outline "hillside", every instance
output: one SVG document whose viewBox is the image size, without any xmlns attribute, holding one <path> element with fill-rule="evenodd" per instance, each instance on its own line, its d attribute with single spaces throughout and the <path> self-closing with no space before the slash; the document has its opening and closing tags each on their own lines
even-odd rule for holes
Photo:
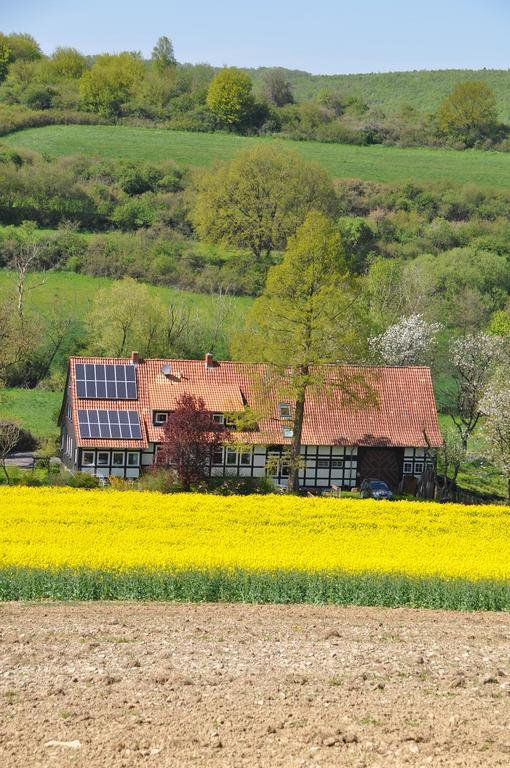
<svg viewBox="0 0 510 768">
<path fill-rule="evenodd" d="M 510 186 L 510 154 L 470 150 L 463 153 L 444 149 L 404 148 L 377 146 L 358 146 L 295 141 L 269 138 L 249 138 L 220 133 L 210 134 L 114 126 L 92 126 L 62 125 L 24 130 L 5 137 L 1 140 L 14 147 L 31 149 L 53 156 L 61 156 L 81 154 L 109 158 L 152 161 L 175 160 L 179 165 L 201 166 L 230 158 L 240 149 L 253 143 L 275 141 L 300 153 L 304 158 L 318 162 L 335 178 L 355 178 L 385 182 L 413 181 L 418 183 L 443 181 L 503 188 Z"/>
<path fill-rule="evenodd" d="M 323 87 L 333 89 L 344 95 L 361 97 L 369 106 L 381 107 L 386 113 L 397 113 L 403 105 L 411 105 L 421 112 L 433 112 L 443 97 L 459 82 L 470 80 L 483 81 L 494 90 L 498 103 L 500 120 L 510 121 L 510 70 L 479 70 L 451 69 L 361 74 L 327 75 L 315 75 L 302 71 L 285 70 L 286 79 L 292 84 L 296 101 L 304 101 L 314 99 Z M 254 70 L 247 70 L 253 79 L 255 90 L 260 91 L 265 67 Z"/>
</svg>

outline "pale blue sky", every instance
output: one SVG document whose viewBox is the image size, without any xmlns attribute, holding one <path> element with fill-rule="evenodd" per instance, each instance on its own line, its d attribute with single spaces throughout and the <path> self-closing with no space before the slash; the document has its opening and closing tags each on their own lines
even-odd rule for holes
<svg viewBox="0 0 510 768">
<path fill-rule="evenodd" d="M 162 33 L 172 38 L 178 61 L 208 62 L 214 65 L 263 66 L 279 65 L 319 73 L 338 73 L 447 68 L 510 68 L 510 0 L 362 0 L 253 0 L 249 3 L 238 0 L 8 0 L 0 0 L 0 29 L 5 32 L 26 31 L 35 36 L 45 52 L 50 52 L 58 45 L 71 45 L 88 54 L 107 51 L 140 50 L 148 56 L 155 41 Z"/>
</svg>

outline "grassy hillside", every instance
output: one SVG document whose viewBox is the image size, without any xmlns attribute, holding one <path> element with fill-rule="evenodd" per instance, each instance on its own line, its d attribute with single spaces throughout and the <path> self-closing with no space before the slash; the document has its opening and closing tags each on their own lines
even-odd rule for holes
<svg viewBox="0 0 510 768">
<path fill-rule="evenodd" d="M 157 161 L 174 159 L 180 165 L 201 166 L 230 158 L 240 149 L 256 142 L 274 141 L 298 151 L 306 159 L 318 162 L 334 177 L 355 178 L 385 182 L 409 181 L 422 182 L 453 181 L 458 183 L 507 188 L 510 184 L 510 154 L 476 151 L 458 152 L 451 150 L 373 146 L 366 147 L 264 138 L 249 138 L 223 134 L 206 134 L 114 126 L 50 126 L 17 132 L 2 140 L 14 147 L 27 148 L 53 156 L 80 154 L 109 158 Z"/>
<path fill-rule="evenodd" d="M 58 430 L 56 421 L 62 400 L 62 393 L 42 390 L 15 389 L 0 390 L 0 419 L 12 419 L 25 428 L 30 430 L 37 438 L 44 439 L 55 435 Z"/>
<path fill-rule="evenodd" d="M 459 82 L 470 80 L 483 81 L 493 89 L 498 101 L 500 118 L 505 121 L 510 121 L 510 70 L 453 70 L 419 71 L 340 75 L 314 75 L 304 72 L 286 70 L 286 77 L 293 86 L 296 100 L 301 101 L 315 98 L 322 88 L 329 88 L 337 90 L 342 94 L 360 97 L 371 106 L 379 106 L 387 113 L 397 112 L 405 104 L 411 105 L 421 112 L 434 112 L 442 98 Z M 256 90 L 260 90 L 265 69 L 261 68 L 256 70 L 249 70 Z"/>
<path fill-rule="evenodd" d="M 27 279 L 28 303 L 43 313 L 57 303 L 74 306 L 77 315 L 85 317 L 91 306 L 98 289 L 112 285 L 113 281 L 107 278 L 100 278 L 68 272 L 47 272 L 43 273 L 31 273 Z M 166 303 L 175 302 L 188 306 L 201 315 L 210 315 L 215 297 L 204 294 L 199 294 L 163 286 L 149 286 L 149 289 L 159 295 Z M 252 301 L 249 297 L 232 297 L 232 303 L 234 308 L 230 322 L 232 326 L 237 325 Z M 5 296 L 10 292 L 14 292 L 15 286 L 14 274 L 6 270 L 0 270 L 0 295 Z"/>
</svg>

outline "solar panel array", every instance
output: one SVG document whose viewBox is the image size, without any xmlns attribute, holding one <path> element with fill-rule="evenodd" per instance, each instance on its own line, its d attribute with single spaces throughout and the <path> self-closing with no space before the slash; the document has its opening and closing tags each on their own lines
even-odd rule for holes
<svg viewBox="0 0 510 768">
<path fill-rule="evenodd" d="M 99 399 L 137 399 L 136 371 L 134 365 L 120 364 L 87 364 L 77 363 L 75 369 L 76 389 L 78 398 Z"/>
<path fill-rule="evenodd" d="M 138 411 L 120 411 L 89 409 L 78 409 L 78 419 L 80 434 L 81 438 L 100 438 L 109 439 L 114 438 L 138 440 L 142 438 Z"/>
</svg>

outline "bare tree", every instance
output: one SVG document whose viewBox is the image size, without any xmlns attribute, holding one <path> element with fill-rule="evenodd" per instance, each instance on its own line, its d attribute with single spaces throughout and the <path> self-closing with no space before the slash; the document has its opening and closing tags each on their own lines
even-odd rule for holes
<svg viewBox="0 0 510 768">
<path fill-rule="evenodd" d="M 41 247 L 36 235 L 36 225 L 32 222 L 24 222 L 16 235 L 17 244 L 9 265 L 17 273 L 17 293 L 18 297 L 17 306 L 18 315 L 22 319 L 24 315 L 24 303 L 26 287 L 26 279 L 28 272 L 34 269 L 37 265 L 41 251 Z M 32 285 L 31 290 L 36 287 Z M 38 285 L 44 284 L 44 280 L 43 282 Z"/>
<path fill-rule="evenodd" d="M 18 443 L 20 435 L 19 427 L 15 424 L 11 423 L 0 423 L 0 465 L 5 475 L 8 484 L 10 484 L 10 479 L 6 465 L 6 460 L 8 456 L 15 448 Z"/>
</svg>

